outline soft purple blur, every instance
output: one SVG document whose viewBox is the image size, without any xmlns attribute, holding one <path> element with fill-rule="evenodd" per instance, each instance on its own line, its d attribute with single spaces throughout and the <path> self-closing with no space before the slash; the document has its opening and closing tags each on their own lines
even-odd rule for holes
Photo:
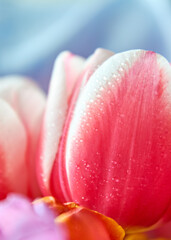
<svg viewBox="0 0 171 240">
<path fill-rule="evenodd" d="M 7 199 L 0 202 L 0 240 L 17 240 L 21 239 L 28 240 L 66 240 L 66 237 L 64 229 L 54 223 L 54 216 L 52 211 L 43 203 L 31 204 L 28 199 L 18 195 L 10 194 Z"/>
</svg>

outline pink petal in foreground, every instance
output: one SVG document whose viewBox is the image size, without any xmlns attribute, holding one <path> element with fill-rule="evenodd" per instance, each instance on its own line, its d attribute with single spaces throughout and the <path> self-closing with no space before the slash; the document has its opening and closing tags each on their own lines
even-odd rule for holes
<svg viewBox="0 0 171 240">
<path fill-rule="evenodd" d="M 117 54 L 105 61 L 90 78 L 81 93 L 78 100 L 68 128 L 64 133 L 65 141 L 61 141 L 60 149 L 60 153 L 53 169 L 52 183 L 55 196 L 59 197 L 58 189 L 62 188 L 66 200 L 75 201 L 82 205 L 100 212 L 115 219 L 120 224 L 127 228 L 135 226 L 141 226 L 146 227 L 151 225 L 158 221 L 168 206 L 171 200 L 171 160 L 171 98 L 170 94 L 171 86 L 171 68 L 168 62 L 162 57 L 154 53 L 140 50 Z M 62 183 L 57 185 L 58 182 Z"/>
<path fill-rule="evenodd" d="M 28 79 L 23 77 L 17 76 L 9 76 L 7 77 L 1 78 L 0 83 L 0 98 L 4 100 L 9 103 L 16 113 L 22 124 L 25 129 L 26 133 L 27 143 L 25 157 L 25 164 L 27 168 L 28 176 L 28 193 L 30 197 L 35 197 L 40 196 L 40 192 L 37 181 L 36 173 L 35 169 L 36 169 L 35 159 L 36 161 L 36 153 L 42 118 L 42 116 L 45 104 L 45 96 L 43 92 L 39 89 L 35 83 Z"/>
<path fill-rule="evenodd" d="M 39 153 L 38 166 L 39 182 L 43 193 L 46 195 L 50 194 L 49 185 L 49 180 L 52 167 L 58 149 L 58 145 L 62 132 L 63 126 L 65 119 L 68 106 L 68 102 L 71 95 L 71 90 L 75 84 L 78 76 L 82 68 L 84 61 L 83 59 L 68 52 L 63 52 L 57 59 L 54 66 L 48 97 L 47 102 L 44 118 L 43 126 L 41 130 L 41 139 Z"/>
</svg>

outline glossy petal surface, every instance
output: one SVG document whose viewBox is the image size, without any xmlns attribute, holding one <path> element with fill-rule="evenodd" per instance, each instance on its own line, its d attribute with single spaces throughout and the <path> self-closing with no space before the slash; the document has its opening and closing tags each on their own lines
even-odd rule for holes
<svg viewBox="0 0 171 240">
<path fill-rule="evenodd" d="M 105 61 L 90 78 L 81 93 L 79 97 L 66 132 L 64 132 L 65 140 L 61 141 L 60 152 L 58 159 L 61 163 L 57 169 L 54 164 L 53 185 L 60 180 L 61 184 L 66 184 L 63 188 L 64 196 L 67 200 L 73 201 L 102 213 L 115 219 L 124 227 L 135 226 L 148 226 L 157 222 L 170 203 L 171 197 L 171 160 L 171 69 L 169 63 L 162 57 L 154 53 L 139 50 L 117 54 Z M 58 188 L 53 192 L 58 196 Z"/>
</svg>

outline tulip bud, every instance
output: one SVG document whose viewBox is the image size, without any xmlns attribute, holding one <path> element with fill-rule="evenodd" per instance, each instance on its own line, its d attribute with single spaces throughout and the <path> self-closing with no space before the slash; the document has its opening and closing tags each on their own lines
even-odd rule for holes
<svg viewBox="0 0 171 240">
<path fill-rule="evenodd" d="M 47 135 L 47 122 L 45 122 L 43 135 L 45 140 L 51 142 L 51 147 L 55 153 L 51 159 L 47 175 L 45 170 L 43 176 L 46 181 L 48 188 L 59 201 L 73 201 L 115 219 L 121 225 L 130 230 L 139 227 L 148 227 L 159 221 L 171 202 L 171 123 L 171 65 L 161 56 L 152 52 L 140 50 L 133 50 L 106 57 L 96 68 L 85 81 L 86 72 L 85 68 L 77 79 L 82 83 L 73 89 L 73 93 L 66 112 L 65 119 L 60 127 L 60 139 L 57 131 L 52 132 L 52 137 Z M 48 108 L 52 111 L 54 102 L 59 100 L 57 95 L 46 109 L 45 119 L 50 118 Z M 49 165 L 44 153 L 42 161 L 39 163 L 42 169 Z M 52 88 L 49 93 L 49 100 L 56 90 Z M 58 127 L 59 116 L 54 123 Z M 48 152 L 46 143 L 43 148 Z M 58 134 L 58 145 L 55 140 Z M 60 76 L 56 75 L 56 82 Z"/>
</svg>

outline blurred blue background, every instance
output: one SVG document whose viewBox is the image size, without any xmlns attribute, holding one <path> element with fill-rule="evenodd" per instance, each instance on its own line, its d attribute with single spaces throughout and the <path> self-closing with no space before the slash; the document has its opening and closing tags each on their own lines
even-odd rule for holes
<svg viewBox="0 0 171 240">
<path fill-rule="evenodd" d="M 0 0 L 0 76 L 8 74 L 23 74 L 34 78 L 46 91 L 48 85 L 54 60 L 59 53 L 64 50 L 68 50 L 74 53 L 87 57 L 98 47 L 106 48 L 116 52 L 139 48 L 155 51 L 165 56 L 171 63 L 171 0 L 87 0 L 89 1 L 72 0 Z"/>
</svg>

